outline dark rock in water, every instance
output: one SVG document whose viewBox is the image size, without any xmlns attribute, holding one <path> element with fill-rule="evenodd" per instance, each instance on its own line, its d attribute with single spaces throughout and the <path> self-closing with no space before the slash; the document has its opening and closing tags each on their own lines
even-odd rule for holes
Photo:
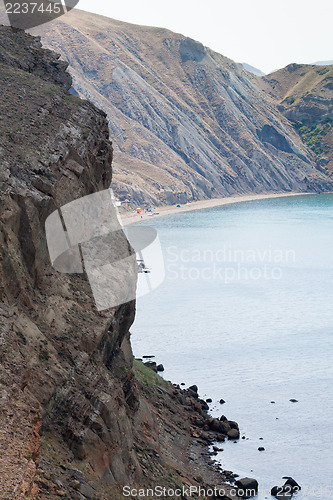
<svg viewBox="0 0 333 500">
<path fill-rule="evenodd" d="M 163 364 L 159 364 L 158 366 L 157 364 L 157 372 L 162 372 L 164 371 L 164 367 Z"/>
<path fill-rule="evenodd" d="M 208 411 L 209 409 L 209 407 L 207 403 L 203 400 L 199 399 L 199 403 L 200 402 L 203 409 L 203 410 Z"/>
<path fill-rule="evenodd" d="M 232 429 L 239 429 L 238 423 L 234 421 L 230 421 L 232 420 L 228 421 L 229 425 L 231 428 Z"/>
<path fill-rule="evenodd" d="M 236 439 L 236 440 L 239 439 L 240 436 L 239 431 L 238 429 L 232 429 L 228 431 L 227 435 L 229 440 Z"/>
<path fill-rule="evenodd" d="M 265 451 L 265 448 L 263 447 L 258 447 L 258 451 Z"/>
<path fill-rule="evenodd" d="M 299 401 L 295 399 L 293 397 L 292 399 L 288 400 L 293 403 L 297 403 Z"/>
<path fill-rule="evenodd" d="M 279 500 L 287 500 L 288 498 L 292 498 L 293 494 L 296 493 L 301 490 L 301 488 L 299 484 L 292 477 L 288 476 L 284 476 L 283 479 L 287 479 L 283 486 L 274 486 L 271 490 L 271 495 L 275 497 Z"/>
<path fill-rule="evenodd" d="M 219 421 L 219 433 L 221 433 L 225 435 L 231 430 L 230 427 L 227 422 L 223 422 Z"/>
<path fill-rule="evenodd" d="M 146 355 L 142 357 L 145 359 L 155 358 L 155 356 L 153 355 Z"/>
<path fill-rule="evenodd" d="M 184 386 L 185 386 L 185 383 L 182 383 L 179 385 Z"/>
<path fill-rule="evenodd" d="M 198 393 L 198 387 L 195 385 L 193 385 L 189 387 L 189 390 L 194 391 L 192 392 Z"/>
<path fill-rule="evenodd" d="M 271 401 L 272 404 L 275 404 L 275 401 Z"/>
<path fill-rule="evenodd" d="M 255 496 L 258 491 L 258 483 L 256 479 L 246 477 L 244 478 L 239 479 L 234 483 L 238 490 L 236 494 L 242 498 L 248 498 L 252 496 Z"/>
<path fill-rule="evenodd" d="M 284 476 L 283 479 L 286 479 L 286 481 L 284 485 L 285 490 L 287 491 L 287 487 L 289 486 L 290 487 L 292 492 L 295 493 L 302 489 L 301 488 L 301 487 L 292 477 L 288 476 Z"/>
<path fill-rule="evenodd" d="M 221 423 L 220 421 L 216 419 L 212 419 L 212 420 L 209 424 L 210 429 L 217 432 L 218 431 L 220 431 L 220 427 Z"/>
<path fill-rule="evenodd" d="M 223 414 L 220 418 L 220 421 L 228 421 L 227 417 L 224 415 Z"/>
<path fill-rule="evenodd" d="M 221 433 L 219 433 L 218 435 L 217 433 L 215 440 L 216 438 L 216 441 L 220 442 L 224 442 L 225 440 L 225 435 Z"/>
<path fill-rule="evenodd" d="M 224 399 L 220 399 L 219 403 L 220 401 L 220 404 L 225 404 L 225 400 Z"/>
<path fill-rule="evenodd" d="M 282 500 L 282 499 L 286 500 L 292 498 L 293 494 L 290 489 L 290 485 L 286 491 L 285 486 L 274 486 L 271 490 L 271 495 L 276 497 L 278 499 Z"/>
<path fill-rule="evenodd" d="M 148 367 L 154 371 L 157 372 L 157 369 L 156 362 L 150 361 L 148 361 L 143 364 Z"/>
<path fill-rule="evenodd" d="M 198 399 L 198 393 L 193 391 L 194 390 L 189 389 L 188 392 L 191 397 L 195 399 Z"/>
<path fill-rule="evenodd" d="M 211 398 L 207 398 L 209 399 L 206 399 L 207 404 L 208 403 L 212 403 L 212 399 Z"/>
</svg>

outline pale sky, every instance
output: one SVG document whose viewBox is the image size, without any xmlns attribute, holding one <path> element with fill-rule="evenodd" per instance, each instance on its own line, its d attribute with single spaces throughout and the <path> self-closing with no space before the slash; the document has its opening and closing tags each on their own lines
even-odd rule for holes
<svg viewBox="0 0 333 500">
<path fill-rule="evenodd" d="M 332 27 L 333 11 L 333 0 L 219 0 L 115 0 L 79 0 L 78 8 L 123 21 L 152 26 L 164 27 L 195 39 L 214 50 L 238 62 L 245 62 L 267 73 L 293 62 L 302 63 L 310 63 L 323 60 L 333 60 L 333 31 Z"/>
</svg>

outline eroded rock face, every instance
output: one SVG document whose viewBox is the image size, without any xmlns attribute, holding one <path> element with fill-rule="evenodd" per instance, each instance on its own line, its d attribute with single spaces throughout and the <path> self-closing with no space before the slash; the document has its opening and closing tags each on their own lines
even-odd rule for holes
<svg viewBox="0 0 333 500">
<path fill-rule="evenodd" d="M 283 151 L 291 153 L 292 149 L 286 138 L 280 133 L 272 126 L 268 125 L 264 125 L 262 129 L 258 131 L 258 136 L 261 141 L 270 143 L 277 149 Z"/>
<path fill-rule="evenodd" d="M 321 66 L 292 64 L 284 68 L 259 79 L 258 83 L 264 91 L 274 98 L 278 104 L 279 111 L 293 123 L 300 136 L 316 155 L 316 162 L 319 170 L 331 177 L 333 176 L 333 131 L 332 127 L 333 121 L 333 65 Z"/>
<path fill-rule="evenodd" d="M 248 193 L 261 193 L 291 191 L 313 191 L 332 190 L 332 181 L 316 168 L 314 157 L 287 119 L 279 111 L 276 101 L 260 90 L 257 77 L 246 72 L 242 66 L 191 39 L 164 29 L 132 25 L 76 10 L 48 25 L 37 28 L 36 33 L 40 34 L 45 45 L 59 51 L 70 64 L 69 69 L 74 78 L 74 87 L 79 94 L 88 98 L 107 112 L 115 151 L 114 174 L 114 190 L 121 200 L 128 200 L 135 206 L 152 206 Z M 256 131 L 264 131 L 264 138 L 267 126 L 278 140 L 261 140 Z"/>
<path fill-rule="evenodd" d="M 130 480 L 138 465 L 132 449 L 133 444 L 130 414 L 135 410 L 137 402 L 132 382 L 132 355 L 129 340 L 129 329 L 134 317 L 134 301 L 99 314 L 96 309 L 89 284 L 84 275 L 63 275 L 52 269 L 47 250 L 44 223 L 49 214 L 70 201 L 110 187 L 112 151 L 105 114 L 86 101 L 82 101 L 68 93 L 72 78 L 65 71 L 66 65 L 50 52 L 41 50 L 39 41 L 26 34 L 2 27 L 0 31 L 1 60 L 0 65 L 1 86 L 0 213 L 0 277 L 1 367 L 0 390 L 7 391 L 2 408 L 16 408 L 18 428 L 29 420 L 33 406 L 38 402 L 37 411 L 45 429 L 63 436 L 69 446 L 73 458 L 91 461 L 100 477 L 106 475 L 114 481 Z M 34 479 L 39 447 L 39 430 L 32 420 L 31 433 L 25 431 L 26 442 L 33 443 L 22 458 L 22 468 L 8 458 L 4 462 L 8 486 L 29 496 L 35 495 Z M 131 252 L 124 235 L 119 234 L 117 240 L 125 255 Z M 2 425 L 2 442 L 10 442 L 11 427 Z M 0 478 L 1 490 L 6 487 Z"/>
<path fill-rule="evenodd" d="M 182 62 L 191 61 L 201 62 L 205 55 L 205 49 L 202 43 L 196 41 L 190 38 L 186 38 L 180 41 L 179 50 L 181 56 Z"/>
</svg>

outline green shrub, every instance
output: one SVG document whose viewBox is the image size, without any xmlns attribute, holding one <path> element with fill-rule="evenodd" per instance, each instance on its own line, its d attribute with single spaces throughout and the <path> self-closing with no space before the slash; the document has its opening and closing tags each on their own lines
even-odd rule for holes
<svg viewBox="0 0 333 500">
<path fill-rule="evenodd" d="M 320 68 L 315 71 L 320 75 L 323 75 L 327 73 L 328 71 L 329 73 L 330 68 L 326 66 L 324 66 Z"/>
<path fill-rule="evenodd" d="M 332 127 L 330 118 L 323 120 L 323 123 L 319 124 L 306 125 L 301 122 L 295 122 L 294 126 L 298 131 L 302 138 L 303 142 L 309 146 L 316 154 L 320 155 L 327 152 L 327 147 L 322 147 L 322 140 Z"/>
</svg>

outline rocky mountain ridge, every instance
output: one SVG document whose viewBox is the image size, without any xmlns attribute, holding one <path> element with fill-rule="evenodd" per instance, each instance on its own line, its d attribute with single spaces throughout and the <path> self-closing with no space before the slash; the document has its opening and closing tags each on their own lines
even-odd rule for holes
<svg viewBox="0 0 333 500">
<path fill-rule="evenodd" d="M 132 25 L 74 9 L 67 15 L 33 30 L 42 36 L 43 44 L 59 53 L 68 61 L 75 91 L 82 97 L 88 98 L 107 112 L 115 153 L 113 187 L 119 199 L 144 206 L 167 204 L 248 193 L 287 192 L 318 192 L 332 189 L 332 180 L 317 168 L 316 157 L 312 150 L 303 143 L 299 134 L 278 109 L 275 97 L 260 89 L 257 77 L 247 72 L 242 66 L 214 52 L 200 43 L 164 29 Z"/>
</svg>

